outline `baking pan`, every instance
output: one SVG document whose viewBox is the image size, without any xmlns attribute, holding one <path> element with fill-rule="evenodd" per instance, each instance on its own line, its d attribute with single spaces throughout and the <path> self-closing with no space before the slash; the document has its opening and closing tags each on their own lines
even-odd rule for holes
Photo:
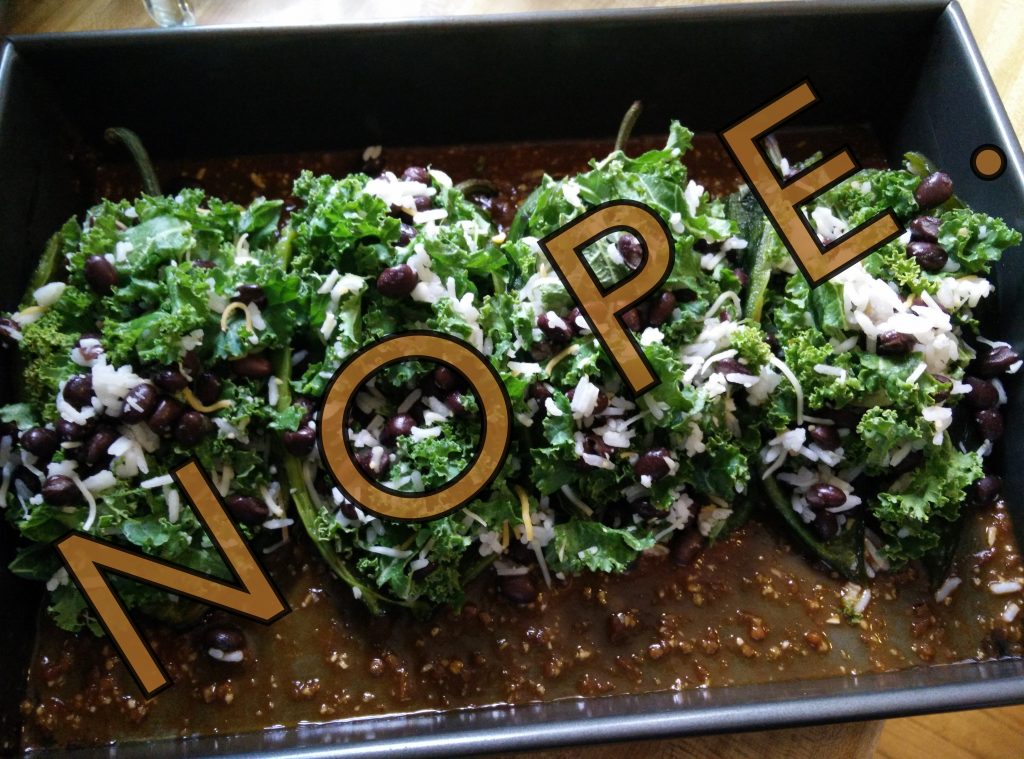
<svg viewBox="0 0 1024 759">
<path fill-rule="evenodd" d="M 809 77 L 822 100 L 797 120 L 804 125 L 868 124 L 894 164 L 906 149 L 922 150 L 955 176 L 959 194 L 969 203 L 1024 229 L 1024 158 L 957 3 L 915 1 L 888 4 L 840 2 L 732 6 L 372 23 L 321 28 L 156 30 L 10 38 L 0 56 L 0 307 L 15 305 L 47 237 L 68 217 L 91 203 L 91 179 L 77 155 L 99 150 L 104 126 L 125 125 L 143 134 L 155 159 L 356 148 L 370 144 L 423 145 L 602 137 L 615 131 L 609 115 L 637 97 L 645 102 L 644 125 L 662 126 L 675 117 L 697 131 L 717 131 L 797 82 Z M 538 747 L 780 727 L 993 706 L 1024 701 L 1024 660 L 1006 659 L 862 676 L 351 720 L 238 735 L 162 741 L 81 752 L 85 755 L 217 755 L 263 751 L 279 756 L 415 755 L 524 750 Z M 37 588 L 1 571 L 5 621 L 0 632 L 0 748 L 18 746 L 19 712 L 39 600 Z M 1015 345 L 1024 342 L 1024 261 L 1012 250 L 996 268 L 997 296 L 985 320 Z M 1008 425 L 1002 467 L 1008 493 L 1024 493 L 1024 468 L 1006 465 L 1024 454 L 1024 426 Z M 995 181 L 981 181 L 969 169 L 973 149 L 994 142 L 1006 151 L 1008 169 Z M 1024 418 L 1024 394 L 1010 391 L 1010 418 Z M 0 365 L 0 403 L 10 400 L 10 367 Z M 5 565 L 13 551 L 11 535 L 5 533 L 0 558 Z M 1010 502 L 1020 537 L 1024 503 Z"/>
</svg>

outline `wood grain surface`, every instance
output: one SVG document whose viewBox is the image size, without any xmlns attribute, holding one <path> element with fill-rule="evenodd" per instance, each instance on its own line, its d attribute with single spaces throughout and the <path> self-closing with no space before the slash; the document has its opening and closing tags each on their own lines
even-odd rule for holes
<svg viewBox="0 0 1024 759">
<path fill-rule="evenodd" d="M 944 759 L 951 757 L 998 759 L 1024 757 L 1024 706 L 948 714 L 877 722 L 680 740 L 623 744 L 587 749 L 570 748 L 534 755 L 551 759 L 581 756 L 615 759 L 641 754 L 647 759 L 688 759 L 692 757 L 734 757 L 738 759 L 835 759 L 871 757 L 878 759 Z M 354 0 L 345 2 L 313 0 L 248 0 L 234 3 L 221 0 L 192 0 L 198 24 L 283 25 L 333 23 L 367 19 L 625 7 L 712 4 L 712 0 L 662 0 L 654 2 L 603 0 Z M 1024 133 L 1024 0 L 960 0 L 1018 137 Z M 138 0 L 0 0 L 0 33 L 24 33 L 146 27 L 154 26 Z M 744 0 L 748 2 L 770 2 L 774 0 Z"/>
</svg>

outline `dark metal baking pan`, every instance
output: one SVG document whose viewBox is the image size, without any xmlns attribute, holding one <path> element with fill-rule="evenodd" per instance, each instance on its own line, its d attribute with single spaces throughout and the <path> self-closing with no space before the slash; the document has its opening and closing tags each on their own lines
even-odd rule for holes
<svg viewBox="0 0 1024 759">
<path fill-rule="evenodd" d="M 46 238 L 65 219 L 90 205 L 88 185 L 68 155 L 99 145 L 103 127 L 119 123 L 141 132 L 157 159 L 349 148 L 373 144 L 433 145 L 605 136 L 614 129 L 608 113 L 639 97 L 646 105 L 645 123 L 657 125 L 676 117 L 695 130 L 717 131 L 792 84 L 809 76 L 822 100 L 800 118 L 805 125 L 868 124 L 894 163 L 906 149 L 922 150 L 955 175 L 963 199 L 1024 229 L 1024 157 L 956 2 L 875 3 L 838 1 L 373 23 L 322 28 L 157 30 L 9 38 L 3 47 L 0 74 L 0 306 L 14 306 Z M 1012 659 L 906 670 L 885 674 L 353 720 L 239 735 L 163 741 L 83 752 L 87 755 L 218 755 L 264 751 L 280 756 L 455 754 L 780 727 L 992 706 L 1024 701 L 1024 662 Z M 6 621 L 0 631 L 0 746 L 17 746 L 19 711 L 38 604 L 38 589 L 0 571 Z M 1015 250 L 997 267 L 998 298 L 988 318 L 1006 340 L 1024 343 L 1024 262 Z M 972 150 L 985 142 L 1003 147 L 1009 167 L 997 181 L 981 181 L 968 168 Z M 1003 462 L 1019 461 L 1024 453 L 1024 426 L 1009 425 Z M 1024 493 L 1024 468 L 1003 465 L 1007 493 Z M 1010 418 L 1024 418 L 1024 395 L 1011 391 Z M 0 365 L 0 401 L 10 397 L 9 366 Z M 10 534 L 4 534 L 0 558 L 5 565 L 13 549 Z M 1018 501 L 1011 503 L 1020 536 L 1024 513 Z"/>
</svg>

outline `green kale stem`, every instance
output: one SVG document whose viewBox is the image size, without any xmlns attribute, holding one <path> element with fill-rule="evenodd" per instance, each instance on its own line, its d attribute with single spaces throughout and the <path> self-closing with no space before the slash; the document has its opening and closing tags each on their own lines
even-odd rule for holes
<svg viewBox="0 0 1024 759">
<path fill-rule="evenodd" d="M 59 231 L 49 238 L 39 262 L 30 278 L 21 307 L 26 307 L 34 303 L 34 291 L 50 282 L 57 281 L 58 268 L 62 262 L 61 252 L 64 241 L 63 233 Z"/>
<path fill-rule="evenodd" d="M 466 196 L 473 194 L 479 194 L 494 195 L 500 192 L 498 186 L 491 180 L 480 178 L 471 178 L 455 184 L 454 189 Z"/>
<path fill-rule="evenodd" d="M 848 517 L 848 524 L 838 536 L 826 542 L 820 541 L 814 536 L 783 494 L 774 478 L 770 476 L 760 479 L 762 491 L 784 520 L 793 531 L 811 551 L 832 568 L 850 580 L 862 581 L 864 577 L 864 528 L 862 520 Z M 853 524 L 849 526 L 849 520 L 853 520 Z M 763 469 L 758 475 L 763 475 Z"/>
<path fill-rule="evenodd" d="M 630 136 L 642 112 L 642 102 L 638 100 L 632 103 L 624 115 L 620 124 L 615 141 L 613 151 L 624 151 L 624 147 Z"/>
<path fill-rule="evenodd" d="M 749 275 L 748 293 L 744 309 L 744 315 L 759 325 L 762 320 L 762 312 L 771 274 L 771 265 L 768 259 L 767 252 L 774 229 L 765 221 L 762 226 L 761 236 L 756 249 Z"/>
<path fill-rule="evenodd" d="M 316 539 L 317 520 L 320 511 L 309 496 L 303 475 L 303 464 L 301 459 L 285 451 L 279 437 L 275 442 L 275 447 L 284 465 L 284 469 L 289 493 L 298 515 L 325 562 L 339 578 L 351 587 L 359 590 L 361 599 L 375 616 L 382 612 L 381 605 L 386 602 L 422 611 L 426 608 L 418 602 L 401 601 L 381 594 L 364 583 L 351 571 L 330 543 Z M 291 362 L 292 350 L 289 346 L 270 353 L 278 386 L 277 410 L 281 412 L 288 410 L 292 404 L 291 377 Z M 287 270 L 290 265 L 294 233 L 290 228 L 275 248 L 275 253 L 283 269 Z"/>
<path fill-rule="evenodd" d="M 140 174 L 145 194 L 153 196 L 158 196 L 162 194 L 158 180 L 150 158 L 138 135 L 133 131 L 124 127 L 110 127 L 105 132 L 105 138 L 109 143 L 114 144 L 121 143 L 130 153 Z"/>
<path fill-rule="evenodd" d="M 744 262 L 748 271 L 749 280 L 746 299 L 743 309 L 745 317 L 758 324 L 761 324 L 763 307 L 771 275 L 771 267 L 768 252 L 773 242 L 774 229 L 768 222 L 756 198 L 750 193 L 742 194 L 738 192 L 732 194 L 727 200 L 728 216 L 737 220 L 740 236 L 751 243 L 744 253 Z"/>
</svg>

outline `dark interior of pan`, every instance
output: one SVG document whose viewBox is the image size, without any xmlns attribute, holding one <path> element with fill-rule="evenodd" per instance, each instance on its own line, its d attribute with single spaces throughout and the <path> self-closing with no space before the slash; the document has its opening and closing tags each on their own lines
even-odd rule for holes
<svg viewBox="0 0 1024 759">
<path fill-rule="evenodd" d="M 0 64 L 0 307 L 14 307 L 46 238 L 62 221 L 90 205 L 89 182 L 75 156 L 101 148 L 103 128 L 116 123 L 145 134 L 152 154 L 158 159 L 351 148 L 371 144 L 432 145 L 605 136 L 614 129 L 614 115 L 636 98 L 645 101 L 645 124 L 661 125 L 676 117 L 695 130 L 718 131 L 793 84 L 809 77 L 822 100 L 798 120 L 805 125 L 869 124 L 892 162 L 910 148 L 923 151 L 952 173 L 965 200 L 1024 229 L 1024 160 L 958 7 L 939 2 L 867 3 L 830 2 L 370 24 L 315 29 L 146 31 L 15 38 L 6 44 Z M 372 755 L 400 748 L 410 754 L 509 751 L 550 745 L 785 726 L 994 705 L 1024 700 L 1024 661 L 1002 660 L 855 677 L 381 718 L 169 743 L 159 746 L 163 755 L 201 755 L 267 750 L 282 755 Z M 36 589 L 0 571 L 5 623 L 0 628 L 0 729 L 5 747 L 16 745 L 19 709 L 38 599 Z M 1013 344 L 1024 342 L 1024 265 L 1018 253 L 1006 256 L 997 271 L 998 298 L 986 318 Z M 1010 167 L 997 181 L 983 182 L 968 169 L 971 151 L 985 142 L 1004 146 Z M 1010 425 L 1004 459 L 1011 463 L 1024 453 L 1024 427 Z M 1003 464 L 1008 493 L 1024 492 L 1024 469 Z M 1024 395 L 1010 391 L 1010 419 L 1024 416 Z M 10 397 L 10 366 L 0 366 L 0 401 Z M 154 745 L 121 746 L 119 755 L 149 754 Z M 11 536 L 5 533 L 1 559 L 6 564 L 13 550 Z M 1013 503 L 1019 534 L 1024 518 L 1019 500 Z"/>
</svg>

